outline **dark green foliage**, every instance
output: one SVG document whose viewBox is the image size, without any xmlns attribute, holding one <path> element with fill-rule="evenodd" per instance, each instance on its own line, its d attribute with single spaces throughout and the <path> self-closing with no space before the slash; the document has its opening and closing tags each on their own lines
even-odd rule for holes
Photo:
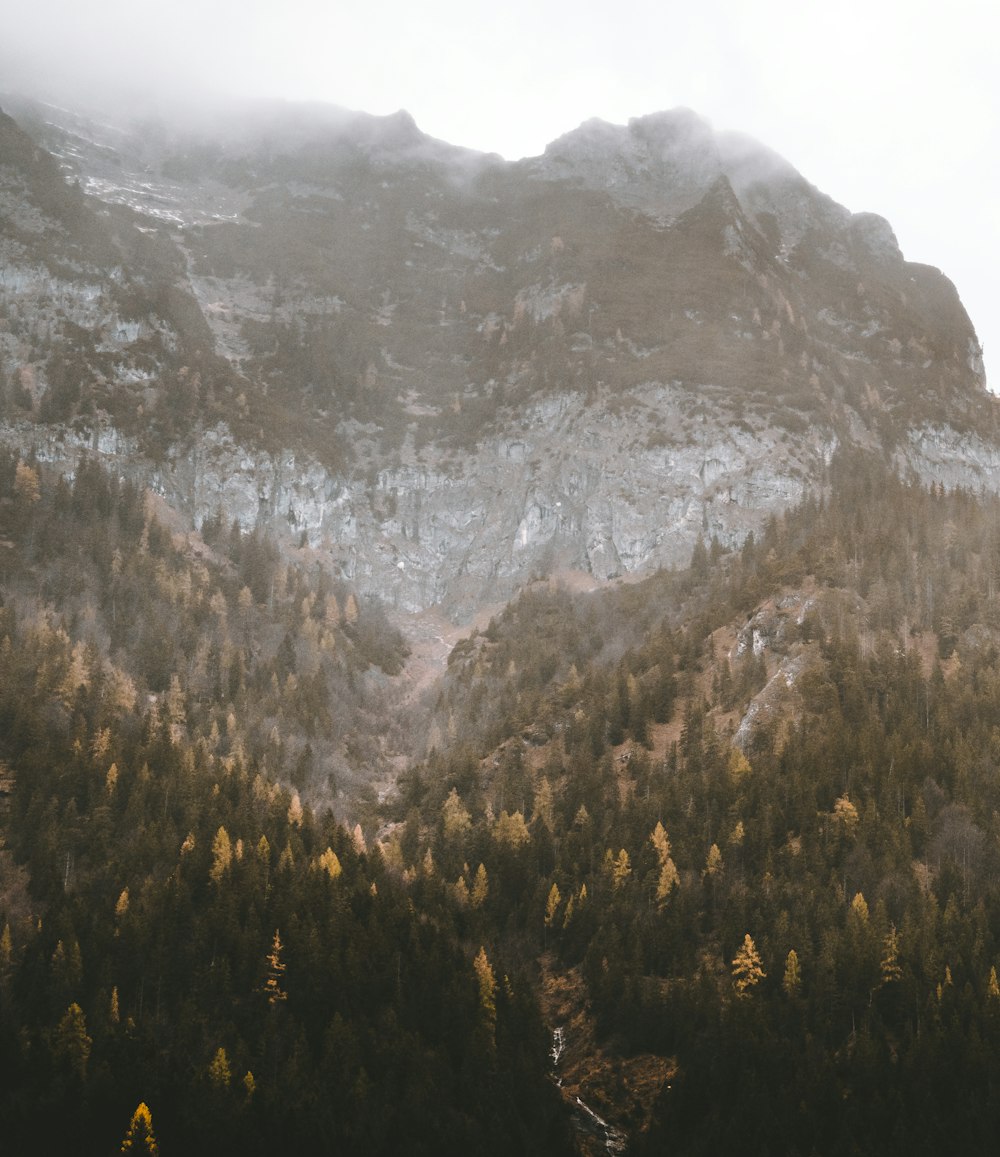
<svg viewBox="0 0 1000 1157">
<path fill-rule="evenodd" d="M 0 458 L 0 581 L 0 756 L 14 783 L 6 813 L 0 923 L 10 928 L 10 958 L 0 962 L 0 1052 L 7 1072 L 0 1110 L 14 1152 L 37 1150 L 40 1119 L 51 1142 L 101 1154 L 116 1146 L 138 1101 L 151 1105 L 161 1148 L 188 1151 L 533 1152 L 563 1152 L 566 1124 L 546 1075 L 546 1038 L 531 994 L 538 955 L 580 969 L 606 1047 L 677 1058 L 677 1077 L 661 1091 L 648 1133 L 632 1136 L 634 1152 L 935 1153 L 956 1137 L 966 1152 L 987 1152 L 1000 1122 L 995 1085 L 1000 995 L 990 976 L 1000 960 L 1000 707 L 1000 503 L 902 485 L 865 460 L 834 464 L 830 492 L 773 523 L 737 557 L 713 549 L 704 578 L 686 572 L 584 598 L 539 585 L 455 650 L 435 708 L 436 751 L 404 776 L 384 818 L 399 825 L 364 853 L 332 817 L 298 807 L 290 785 L 314 792 L 333 751 L 363 747 L 360 722 L 345 736 L 342 709 L 373 713 L 368 665 L 398 670 L 400 642 L 369 606 L 348 611 L 348 593 L 285 568 L 267 540 L 212 521 L 203 530 L 212 555 L 194 560 L 157 521 L 140 495 L 84 460 L 71 485 L 49 481 L 35 464 Z M 741 996 L 733 985 L 733 960 L 750 932 L 765 974 Z M 485 1019 L 472 961 L 483 944 L 496 975 L 495 1012 Z M 753 700 L 758 716 L 734 749 L 731 732 Z M 784 976 L 793 949 L 798 978 Z"/>
<path fill-rule="evenodd" d="M 268 543 L 236 534 L 228 539 L 232 563 L 202 563 L 178 549 L 136 491 L 83 461 L 71 487 L 40 477 L 39 498 L 26 510 L 13 459 L 0 459 L 0 516 L 5 543 L 0 634 L 0 758 L 14 785 L 3 821 L 0 928 L 9 927 L 10 953 L 0 972 L 0 1120 L 6 1153 L 60 1150 L 99 1154 L 115 1151 L 140 1100 L 151 1106 L 161 1152 L 568 1152 L 557 1096 L 545 1080 L 546 1044 L 526 979 L 516 978 L 497 1008 L 496 1044 L 486 1049 L 479 1035 L 473 948 L 463 940 L 446 889 L 429 878 L 411 892 L 387 871 L 378 848 L 363 853 L 332 815 L 313 813 L 274 781 L 285 769 L 309 784 L 320 751 L 328 758 L 336 728 L 329 712 L 335 692 L 357 723 L 363 702 L 347 690 L 371 662 L 398 665 L 399 643 L 370 607 L 357 617 L 377 645 L 335 626 L 332 656 L 304 648 L 300 617 L 322 602 L 301 574 L 286 577 Z M 280 932 L 282 1002 L 270 1001 L 265 987 L 276 929 Z M 226 653 L 241 661 L 238 679 L 226 676 Z M 28 871 L 27 890 L 13 886 L 18 862 Z M 286 695 L 282 683 L 297 675 L 301 695 Z M 298 725 L 314 735 L 300 748 Z"/>
<path fill-rule="evenodd" d="M 600 1027 L 622 1050 L 676 1056 L 680 1075 L 663 1094 L 640 1152 L 867 1153 L 941 1152 L 953 1134 L 968 1152 L 988 1152 L 1000 1122 L 1000 1101 L 995 1088 L 1000 991 L 990 992 L 990 971 L 1000 960 L 1000 859 L 996 845 L 1000 807 L 1000 617 L 997 577 L 1000 507 L 997 500 L 904 485 L 868 459 L 835 462 L 829 495 L 773 522 L 739 557 L 718 557 L 699 583 L 687 573 L 593 600 L 543 590 L 525 596 L 455 654 L 443 704 L 454 730 L 495 754 L 467 773 L 447 756 L 427 765 L 420 801 L 424 832 L 403 853 L 415 865 L 434 842 L 444 795 L 456 786 L 471 816 L 468 863 L 484 861 L 491 883 L 488 906 L 472 917 L 583 969 Z M 747 758 L 735 756 L 726 731 L 770 681 L 779 662 L 797 675 L 743 739 Z M 741 998 L 733 988 L 731 961 L 750 930 L 767 976 Z M 716 632 L 754 616 L 769 641 L 760 652 L 717 653 Z M 663 898 L 651 835 L 659 820 L 667 831 L 680 882 Z M 503 808 L 523 808 L 532 839 L 514 852 L 501 841 L 496 817 Z M 543 775 L 554 792 L 551 830 L 532 809 Z M 783 627 L 765 616 L 804 584 Z M 783 984 L 788 952 L 796 950 L 800 983 L 789 992 Z M 556 921 L 546 918 L 552 881 L 563 898 Z M 599 643 L 588 655 L 581 644 L 599 621 Z M 891 936 L 897 946 L 891 968 L 884 963 Z M 671 721 L 671 744 L 656 727 Z"/>
</svg>

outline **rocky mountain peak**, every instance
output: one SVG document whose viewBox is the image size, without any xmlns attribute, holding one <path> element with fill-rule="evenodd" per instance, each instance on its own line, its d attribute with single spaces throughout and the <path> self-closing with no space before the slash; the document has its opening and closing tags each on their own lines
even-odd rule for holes
<svg viewBox="0 0 1000 1157">
<path fill-rule="evenodd" d="M 769 149 L 743 136 L 717 132 L 688 109 L 635 118 L 623 127 L 592 120 L 553 142 L 540 157 L 511 164 L 427 137 L 403 111 L 384 118 L 315 106 L 233 107 L 199 127 L 126 128 L 22 104 L 0 167 L 3 223 L 0 305 L 11 320 L 0 335 L 5 435 L 70 468 L 83 450 L 113 457 L 198 524 L 219 511 L 246 526 L 265 525 L 358 588 L 408 612 L 438 605 L 458 620 L 512 594 L 527 577 L 560 569 L 584 572 L 595 582 L 688 560 L 698 539 L 732 545 L 817 484 L 835 447 L 848 441 L 882 451 L 906 471 L 976 487 L 997 485 L 1000 456 L 994 401 L 984 390 L 979 344 L 954 288 L 937 270 L 904 262 L 888 222 L 838 206 Z"/>
</svg>

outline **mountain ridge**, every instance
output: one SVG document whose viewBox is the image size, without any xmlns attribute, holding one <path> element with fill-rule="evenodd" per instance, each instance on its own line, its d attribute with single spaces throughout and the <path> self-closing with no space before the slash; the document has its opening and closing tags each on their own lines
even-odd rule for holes
<svg viewBox="0 0 1000 1157">
<path fill-rule="evenodd" d="M 25 107 L 22 118 L 91 196 L 83 199 L 95 220 L 117 213 L 116 247 L 155 255 L 133 281 L 132 323 L 107 310 L 118 289 L 78 276 L 102 308 L 61 307 L 73 326 L 135 337 L 144 357 L 108 366 L 74 329 L 64 362 L 87 365 L 94 382 L 67 399 L 47 377 L 52 354 L 5 342 L 4 373 L 29 382 L 30 403 L 12 416 L 64 433 L 35 437 L 71 463 L 77 445 L 118 455 L 197 524 L 219 511 L 245 526 L 267 525 L 291 545 L 307 545 L 336 573 L 403 612 L 440 606 L 457 621 L 513 594 L 527 577 L 561 567 L 588 571 L 599 579 L 685 562 L 699 538 L 731 545 L 820 482 L 831 451 L 843 442 L 881 447 L 902 469 L 975 487 L 996 488 L 996 408 L 986 391 L 978 342 L 953 286 L 934 268 L 905 263 L 887 221 L 836 206 L 772 151 L 735 134 L 718 134 L 688 109 L 634 118 L 625 127 L 590 121 L 553 142 L 541 156 L 511 163 L 427 138 L 405 112 L 379 117 L 332 109 L 279 106 L 194 135 L 162 125 L 141 135 Z M 15 254 L 4 277 L 34 278 L 34 289 L 8 290 L 8 301 L 29 313 L 52 284 Z M 963 457 L 960 443 L 975 430 L 981 449 Z M 61 321 L 44 314 L 51 337 Z"/>
</svg>

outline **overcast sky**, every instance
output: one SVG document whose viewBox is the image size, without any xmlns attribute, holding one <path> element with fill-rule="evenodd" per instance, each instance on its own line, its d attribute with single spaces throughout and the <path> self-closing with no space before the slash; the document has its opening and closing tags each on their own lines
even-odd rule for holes
<svg viewBox="0 0 1000 1157">
<path fill-rule="evenodd" d="M 451 142 L 516 158 L 541 152 L 546 143 L 594 115 L 619 124 L 633 117 L 684 104 L 707 117 L 716 128 L 743 130 L 783 154 L 813 183 L 852 210 L 877 212 L 890 219 L 907 259 L 939 266 L 954 280 L 984 344 L 992 388 L 1000 391 L 1000 321 L 994 272 L 1000 265 L 1000 84 L 996 53 L 1000 14 L 996 0 L 845 0 L 820 6 L 807 0 L 643 0 L 511 0 L 486 6 L 467 0 L 193 0 L 0 0 L 0 89 L 31 82 L 122 82 L 140 90 L 202 91 L 327 101 L 376 114 L 406 108 L 424 131 Z"/>
</svg>

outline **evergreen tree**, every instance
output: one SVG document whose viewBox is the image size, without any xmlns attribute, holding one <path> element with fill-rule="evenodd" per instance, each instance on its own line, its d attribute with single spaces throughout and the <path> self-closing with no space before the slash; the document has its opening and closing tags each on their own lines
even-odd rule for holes
<svg viewBox="0 0 1000 1157">
<path fill-rule="evenodd" d="M 93 1043 L 87 1032 L 85 1019 L 82 1009 L 74 1002 L 69 1007 L 59 1023 L 53 1042 L 53 1053 L 56 1059 L 64 1064 L 80 1082 L 85 1081 Z"/>
</svg>

